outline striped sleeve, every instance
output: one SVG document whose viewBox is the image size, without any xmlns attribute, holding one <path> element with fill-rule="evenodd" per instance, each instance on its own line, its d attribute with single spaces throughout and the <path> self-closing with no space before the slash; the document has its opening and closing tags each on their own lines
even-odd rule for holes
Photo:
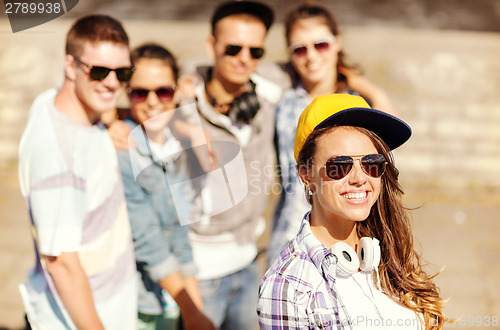
<svg viewBox="0 0 500 330">
<path fill-rule="evenodd" d="M 39 249 L 41 254 L 53 256 L 57 256 L 64 252 L 73 252 L 78 251 L 82 238 L 82 229 L 85 210 L 85 196 L 86 186 L 85 181 L 78 177 L 72 172 L 64 170 L 57 174 L 53 174 L 43 179 L 30 183 L 30 191 L 27 197 L 32 218 L 36 227 Z M 42 160 L 37 167 L 31 166 L 37 170 L 43 169 Z"/>
</svg>

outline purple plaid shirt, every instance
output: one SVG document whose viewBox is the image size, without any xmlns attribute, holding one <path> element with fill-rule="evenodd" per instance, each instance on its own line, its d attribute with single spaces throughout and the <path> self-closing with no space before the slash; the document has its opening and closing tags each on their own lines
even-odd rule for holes
<svg viewBox="0 0 500 330">
<path fill-rule="evenodd" d="M 335 274 L 336 260 L 335 256 L 315 238 L 310 229 L 308 212 L 303 220 L 298 234 L 281 252 L 280 257 L 266 273 L 260 285 L 257 309 L 261 329 L 343 329 L 339 317 L 335 286 L 335 279 L 328 274 Z"/>
<path fill-rule="evenodd" d="M 257 309 L 261 329 L 385 329 L 423 329 L 422 319 L 413 311 L 396 302 L 379 290 L 373 282 L 373 272 L 359 272 L 346 277 L 336 277 L 337 260 L 330 250 L 321 244 L 311 231 L 309 220 L 309 212 L 302 221 L 300 229 L 297 235 L 281 252 L 280 256 L 266 273 L 260 285 Z"/>
</svg>

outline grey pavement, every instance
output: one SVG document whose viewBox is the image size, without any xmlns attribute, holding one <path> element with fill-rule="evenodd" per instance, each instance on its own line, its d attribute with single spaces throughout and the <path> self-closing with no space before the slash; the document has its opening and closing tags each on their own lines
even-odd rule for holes
<svg viewBox="0 0 500 330">
<path fill-rule="evenodd" d="M 500 317 L 500 242 L 497 238 L 500 232 L 499 214 L 500 210 L 500 70 L 500 33 L 369 26 L 347 26 L 342 30 L 345 49 L 351 60 L 360 64 L 368 78 L 386 89 L 402 117 L 410 123 L 415 132 L 409 143 L 394 153 L 401 173 L 401 182 L 406 191 L 405 200 L 410 207 L 421 207 L 412 211 L 415 236 L 428 263 L 426 268 L 429 272 L 442 271 L 436 279 L 443 296 L 449 298 L 446 310 L 447 315 L 463 318 L 453 329 L 496 328 L 483 326 L 488 318 Z M 33 260 L 33 255 L 27 215 L 18 187 L 16 169 L 16 151 L 30 104 L 36 95 L 45 89 L 60 84 L 63 78 L 62 66 L 64 38 L 71 20 L 59 19 L 28 31 L 12 34 L 7 21 L 0 19 L 0 281 L 0 328 L 17 329 L 23 324 L 23 309 L 17 285 L 24 280 Z M 195 21 L 155 21 L 125 20 L 125 24 L 133 46 L 149 40 L 163 43 L 173 50 L 185 68 L 192 68 L 195 63 L 211 61 L 205 54 L 204 41 L 208 32 L 208 23 Z M 268 52 L 263 60 L 270 61 L 286 59 L 282 27 L 278 24 L 271 29 L 267 44 Z"/>
</svg>

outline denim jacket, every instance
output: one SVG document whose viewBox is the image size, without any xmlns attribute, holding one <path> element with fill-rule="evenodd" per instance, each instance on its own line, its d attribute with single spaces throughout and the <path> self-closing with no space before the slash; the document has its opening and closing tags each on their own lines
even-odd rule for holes
<svg viewBox="0 0 500 330">
<path fill-rule="evenodd" d="M 139 285 L 139 311 L 146 314 L 158 315 L 162 313 L 163 300 L 158 282 L 175 271 L 179 271 L 184 276 L 193 276 L 196 272 L 196 268 L 193 262 L 192 251 L 188 236 L 188 226 L 180 226 L 179 215 L 182 211 L 184 216 L 190 216 L 194 193 L 187 179 L 186 166 L 186 158 L 183 153 L 179 153 L 166 162 L 153 158 L 148 143 L 144 136 L 137 135 L 133 137 L 137 147 L 128 151 L 118 151 L 118 158 L 121 171 L 134 244 L 138 273 L 142 280 Z M 186 197 L 183 201 L 176 200 L 175 205 L 168 183 L 186 181 L 182 188 L 181 195 Z M 138 126 L 134 121 L 125 120 L 132 130 Z M 134 170 L 132 163 L 141 165 L 142 171 Z M 135 133 L 142 131 L 135 129 Z M 175 139 L 172 135 L 168 139 Z"/>
</svg>

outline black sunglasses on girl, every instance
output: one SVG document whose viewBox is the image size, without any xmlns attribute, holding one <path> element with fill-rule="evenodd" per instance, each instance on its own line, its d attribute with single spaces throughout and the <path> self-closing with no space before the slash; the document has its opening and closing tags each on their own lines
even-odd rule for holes
<svg viewBox="0 0 500 330">
<path fill-rule="evenodd" d="M 161 87 L 155 90 L 151 90 L 140 88 L 129 88 L 129 94 L 131 101 L 136 103 L 140 102 L 144 102 L 147 98 L 150 92 L 154 92 L 158 98 L 162 102 L 167 102 L 172 101 L 176 89 L 176 85 L 172 86 Z"/>
<path fill-rule="evenodd" d="M 294 43 L 289 47 L 289 51 L 293 56 L 300 57 L 305 56 L 307 53 L 309 45 L 307 45 L 300 43 Z M 335 39 L 319 39 L 321 40 L 316 40 L 312 45 L 315 49 L 317 51 L 321 53 L 321 52 L 325 52 L 329 50 L 330 46 L 330 44 L 335 42 Z"/>
<path fill-rule="evenodd" d="M 106 67 L 90 65 L 85 63 L 75 56 L 73 56 L 74 60 L 88 69 L 90 74 L 90 78 L 94 80 L 99 81 L 104 80 L 108 76 L 111 71 L 115 71 L 117 79 L 121 82 L 125 82 L 129 81 L 135 68 L 133 67 L 124 67 L 115 69 L 111 69 Z"/>
<path fill-rule="evenodd" d="M 349 174 L 352 169 L 354 165 L 354 161 L 353 157 L 361 157 L 361 155 L 357 156 L 336 156 L 329 159 L 324 166 L 328 177 L 334 180 L 339 180 L 343 178 Z M 368 175 L 372 177 L 377 178 L 381 177 L 385 172 L 387 163 L 383 155 L 379 154 L 371 154 L 367 155 L 364 155 L 360 160 L 362 170 Z"/>
<path fill-rule="evenodd" d="M 225 55 L 230 56 L 235 56 L 242 50 L 243 46 L 237 45 L 227 45 L 225 51 Z M 258 47 L 251 47 L 249 48 L 251 56 L 255 59 L 259 59 L 263 56 L 265 51 L 264 48 Z"/>
</svg>

